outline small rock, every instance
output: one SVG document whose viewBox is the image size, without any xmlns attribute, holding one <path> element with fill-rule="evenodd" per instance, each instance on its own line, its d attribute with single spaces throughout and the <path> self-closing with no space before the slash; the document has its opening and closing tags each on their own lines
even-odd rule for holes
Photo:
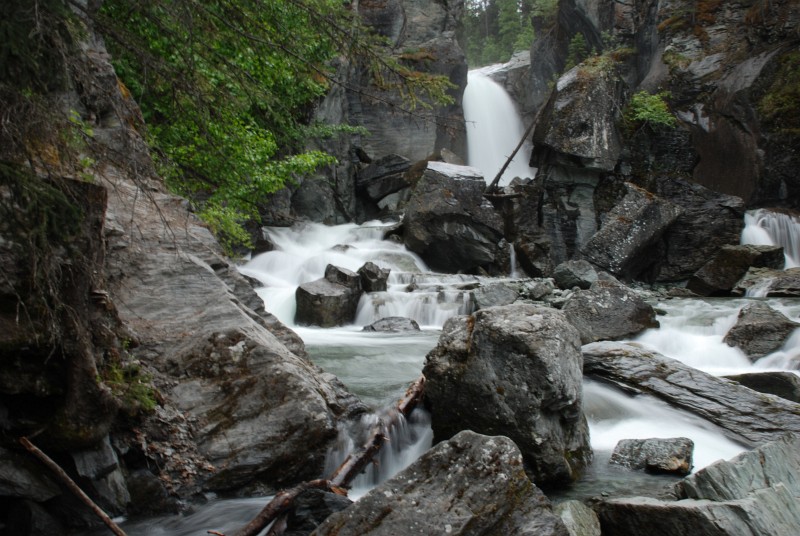
<svg viewBox="0 0 800 536">
<path fill-rule="evenodd" d="M 619 441 L 614 450 L 610 459 L 611 463 L 635 469 L 642 469 L 651 473 L 672 473 L 680 475 L 687 475 L 691 470 L 694 444 L 691 439 L 681 437 L 668 439 L 653 438 L 649 439 L 626 439 Z"/>
<path fill-rule="evenodd" d="M 385 317 L 363 328 L 363 331 L 370 332 L 401 332 L 420 331 L 420 327 L 416 321 L 412 319 L 403 317 Z"/>
</svg>

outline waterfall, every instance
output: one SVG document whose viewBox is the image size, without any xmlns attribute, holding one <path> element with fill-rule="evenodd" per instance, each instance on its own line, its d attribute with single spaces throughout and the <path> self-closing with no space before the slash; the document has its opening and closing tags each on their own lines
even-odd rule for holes
<svg viewBox="0 0 800 536">
<path fill-rule="evenodd" d="M 742 244 L 775 245 L 783 247 L 785 256 L 785 268 L 800 267 L 800 217 L 780 212 L 771 211 L 767 209 L 758 209 L 745 213 L 745 227 L 740 238 Z"/>
<path fill-rule="evenodd" d="M 492 181 L 523 136 L 525 128 L 512 100 L 503 87 L 484 74 L 483 69 L 470 71 L 462 103 L 467 129 L 468 153 L 468 164 L 481 170 L 487 183 Z M 499 183 L 502 186 L 506 185 L 515 177 L 533 177 L 536 170 L 528 165 L 531 149 L 530 144 L 526 142 L 504 173 Z"/>
</svg>

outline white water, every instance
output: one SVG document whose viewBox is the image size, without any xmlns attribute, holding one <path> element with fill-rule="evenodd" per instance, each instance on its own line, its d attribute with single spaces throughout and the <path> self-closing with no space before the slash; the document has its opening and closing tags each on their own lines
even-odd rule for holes
<svg viewBox="0 0 800 536">
<path fill-rule="evenodd" d="M 741 244 L 772 245 L 777 245 L 784 247 L 785 263 L 785 268 L 800 267 L 800 221 L 798 217 L 778 212 L 774 212 L 767 209 L 758 209 L 745 213 L 745 227 L 742 233 Z"/>
<path fill-rule="evenodd" d="M 500 170 L 523 136 L 525 128 L 512 100 L 503 88 L 480 70 L 473 70 L 468 73 L 468 82 L 464 92 L 462 103 L 467 129 L 468 153 L 468 164 L 481 170 L 487 182 L 491 182 Z M 536 170 L 528 165 L 531 152 L 531 144 L 527 141 L 517 153 L 514 159 L 504 173 L 499 183 L 502 187 L 516 177 L 525 178 L 534 176 Z"/>
</svg>

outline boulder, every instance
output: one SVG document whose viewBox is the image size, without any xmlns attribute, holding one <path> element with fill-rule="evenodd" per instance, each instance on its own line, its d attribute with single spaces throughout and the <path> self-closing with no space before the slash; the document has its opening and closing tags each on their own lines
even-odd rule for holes
<svg viewBox="0 0 800 536">
<path fill-rule="evenodd" d="M 651 248 L 655 247 L 667 228 L 675 222 L 682 212 L 681 208 L 637 186 L 626 183 L 627 192 L 624 198 L 606 215 L 602 226 L 581 249 L 580 253 L 583 258 L 618 277 L 635 278 L 653 262 L 649 253 Z"/>
<path fill-rule="evenodd" d="M 783 249 L 778 246 L 738 245 L 728 245 L 723 247 L 696 272 L 692 275 L 687 284 L 688 289 L 702 296 L 726 295 L 736 286 L 738 281 L 747 273 L 750 267 L 761 267 L 781 269 L 784 263 Z"/>
<path fill-rule="evenodd" d="M 723 340 L 726 344 L 740 349 L 754 362 L 766 355 L 781 348 L 786 339 L 800 324 L 790 320 L 783 314 L 763 302 L 753 302 L 744 306 L 739 312 L 736 324 L 728 331 Z"/>
<path fill-rule="evenodd" d="M 96 500 L 104 510 L 115 514 L 119 514 L 125 511 L 127 505 L 130 501 L 130 495 L 119 467 L 117 456 L 111 445 L 108 436 L 91 448 L 70 452 L 77 473 L 84 483 L 84 488 L 90 487 Z"/>
<path fill-rule="evenodd" d="M 578 290 L 564 303 L 562 310 L 570 323 L 576 327 L 584 344 L 600 340 L 617 339 L 634 335 L 646 329 L 659 327 L 655 310 L 637 294 L 626 286 L 614 281 L 606 280 L 598 280 L 591 285 L 590 290 Z"/>
<path fill-rule="evenodd" d="M 295 322 L 300 325 L 311 325 L 323 327 L 331 327 L 351 323 L 355 320 L 358 303 L 362 294 L 361 279 L 358 274 L 346 269 L 337 267 L 329 264 L 326 268 L 324 277 L 312 282 L 301 284 L 296 291 L 297 308 L 295 318 Z"/>
<path fill-rule="evenodd" d="M 329 517 L 313 533 L 318 536 L 345 536 L 415 534 L 490 535 L 569 536 L 565 526 L 552 511 L 549 501 L 525 474 L 519 449 L 506 437 L 488 437 L 464 430 L 449 440 L 440 443 L 421 456 L 417 461 L 391 479 L 375 488 L 348 508 Z"/>
<path fill-rule="evenodd" d="M 21 499 L 43 502 L 61 494 L 61 488 L 44 472 L 44 468 L 29 456 L 0 447 L 0 497 L 17 497 Z"/>
<path fill-rule="evenodd" d="M 800 268 L 790 268 L 785 270 L 753 267 L 749 269 L 742 279 L 737 283 L 730 293 L 734 295 L 744 295 L 756 297 L 800 297 Z"/>
<path fill-rule="evenodd" d="M 383 269 L 371 262 L 366 262 L 357 272 L 360 277 L 360 284 L 364 292 L 381 292 L 387 290 L 387 283 L 390 272 L 390 269 Z"/>
<path fill-rule="evenodd" d="M 126 481 L 131 498 L 128 510 L 130 514 L 141 516 L 151 516 L 170 513 L 175 514 L 180 511 L 180 502 L 174 497 L 169 494 L 163 482 L 148 469 L 140 469 L 129 474 Z"/>
<path fill-rule="evenodd" d="M 611 499 L 600 503 L 597 509 L 601 520 L 604 536 L 635 536 L 687 534 L 702 536 L 785 536 L 795 534 L 800 523 L 800 478 L 800 441 L 797 436 L 789 435 L 742 454 L 729 461 L 719 461 L 685 478 L 675 486 L 674 501 L 640 497 Z"/>
<path fill-rule="evenodd" d="M 434 441 L 442 441 L 466 429 L 490 435 L 503 434 L 514 440 L 522 452 L 528 471 L 539 486 L 552 487 L 568 484 L 577 478 L 591 458 L 587 424 L 582 411 L 582 367 L 578 332 L 566 320 L 565 315 L 554 309 L 522 303 L 479 310 L 472 315 L 453 318 L 446 322 L 437 346 L 428 354 L 423 372 L 426 378 L 426 403 L 431 409 Z"/>
<path fill-rule="evenodd" d="M 404 219 L 404 242 L 408 248 L 421 256 L 432 269 L 445 272 L 476 272 L 482 270 L 491 273 L 507 273 L 508 257 L 508 247 L 502 245 L 504 226 L 501 216 L 483 195 L 486 185 L 481 172 L 474 168 L 447 164 L 440 162 L 428 162 L 427 167 L 419 181 L 409 201 Z"/>
<path fill-rule="evenodd" d="M 584 372 L 587 376 L 618 385 L 624 389 L 650 394 L 674 406 L 708 420 L 722 429 L 732 439 L 751 446 L 773 440 L 788 432 L 800 432 L 800 405 L 775 396 L 758 393 L 734 382 L 713 376 L 688 366 L 678 361 L 644 349 L 637 345 L 609 342 L 599 342 L 583 346 Z"/>
<path fill-rule="evenodd" d="M 555 505 L 553 509 L 555 513 L 559 516 L 569 532 L 570 536 L 601 536 L 601 528 L 599 519 L 596 513 L 590 508 L 581 502 L 576 500 L 566 500 Z"/>
<path fill-rule="evenodd" d="M 593 266 L 586 260 L 579 259 L 577 260 L 570 260 L 559 264 L 553 271 L 553 278 L 557 286 L 562 289 L 570 289 L 577 287 L 584 289 L 588 289 L 598 279 L 598 275 Z"/>
<path fill-rule="evenodd" d="M 391 333 L 404 332 L 420 331 L 419 324 L 413 319 L 402 317 L 385 317 L 363 328 L 363 331 L 372 332 L 387 332 Z"/>
<path fill-rule="evenodd" d="M 618 442 L 611 455 L 610 462 L 619 465 L 633 469 L 642 470 L 652 473 L 669 473 L 681 475 L 687 475 L 691 471 L 694 446 L 694 442 L 687 437 L 664 439 L 660 438 L 640 439 L 625 439 Z"/>
<path fill-rule="evenodd" d="M 744 386 L 759 392 L 775 395 L 790 401 L 800 403 L 800 376 L 792 372 L 784 371 L 770 371 L 768 372 L 757 372 L 726 376 L 726 378 L 737 382 Z"/>
<path fill-rule="evenodd" d="M 471 291 L 470 294 L 472 301 L 476 309 L 482 309 L 494 306 L 512 304 L 519 297 L 519 293 L 507 283 L 489 283 Z"/>
<path fill-rule="evenodd" d="M 317 489 L 307 489 L 295 498 L 287 515 L 285 536 L 307 536 L 328 517 L 333 514 L 341 511 L 353 504 L 352 500 L 344 496 Z"/>
<path fill-rule="evenodd" d="M 356 191 L 376 202 L 389 195 L 409 186 L 404 174 L 411 166 L 411 161 L 401 155 L 389 154 L 372 162 L 357 173 L 356 178 Z"/>
</svg>

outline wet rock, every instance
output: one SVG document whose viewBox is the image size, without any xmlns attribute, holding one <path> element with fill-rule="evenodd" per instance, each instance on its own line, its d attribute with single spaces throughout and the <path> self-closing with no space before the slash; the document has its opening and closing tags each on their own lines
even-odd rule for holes
<svg viewBox="0 0 800 536">
<path fill-rule="evenodd" d="M 519 449 L 507 437 L 488 437 L 469 431 L 465 431 L 433 447 L 413 464 L 390 480 L 372 490 L 350 507 L 329 517 L 314 533 L 320 536 L 394 535 L 404 533 L 470 535 L 497 535 L 508 534 L 536 536 L 569 536 L 565 526 L 552 511 L 549 501 L 525 474 Z"/>
<path fill-rule="evenodd" d="M 49 511 L 36 502 L 28 500 L 9 500 L 6 506 L 9 511 L 3 530 L 6 534 L 23 535 L 33 535 L 52 536 L 64 534 L 69 532 Z"/>
<path fill-rule="evenodd" d="M 650 248 L 654 247 L 668 227 L 673 224 L 682 212 L 681 208 L 645 190 L 630 184 L 626 184 L 627 194 L 606 216 L 602 226 L 581 249 L 580 253 L 583 258 L 618 277 L 627 278 L 636 278 L 652 261 L 648 253 Z"/>
<path fill-rule="evenodd" d="M 590 508 L 581 502 L 576 500 L 568 500 L 559 503 L 553 507 L 554 512 L 559 516 L 569 532 L 570 536 L 601 536 L 601 528 L 599 519 L 596 513 Z"/>
<path fill-rule="evenodd" d="M 297 308 L 295 318 L 295 322 L 300 325 L 311 325 L 323 327 L 331 327 L 351 323 L 355 319 L 358 303 L 362 293 L 359 275 L 349 270 L 328 264 L 324 277 L 312 282 L 301 284 L 296 291 Z"/>
<path fill-rule="evenodd" d="M 470 292 L 471 297 L 476 309 L 483 309 L 494 306 L 511 304 L 519 297 L 519 293 L 509 285 L 504 283 L 491 283 L 486 285 L 482 285 L 478 288 Z"/>
<path fill-rule="evenodd" d="M 752 446 L 778 438 L 787 432 L 800 432 L 800 405 L 778 397 L 755 392 L 734 382 L 713 376 L 656 353 L 644 349 L 634 344 L 599 342 L 583 346 L 584 372 L 587 376 L 616 384 L 625 389 L 647 393 L 663 400 L 676 407 L 699 416 L 719 426 L 732 439 Z"/>
<path fill-rule="evenodd" d="M 293 503 L 287 518 L 287 528 L 284 536 L 306 536 L 316 529 L 323 521 L 333 514 L 341 511 L 353 504 L 353 501 L 346 497 L 337 494 L 316 489 L 309 489 L 300 494 Z"/>
<path fill-rule="evenodd" d="M 388 195 L 410 186 L 403 174 L 412 166 L 410 160 L 402 156 L 394 154 L 389 154 L 374 161 L 357 173 L 356 180 L 356 190 L 376 202 Z"/>
<path fill-rule="evenodd" d="M 791 268 L 783 270 L 764 268 L 751 268 L 736 285 L 730 293 L 734 295 L 749 295 L 757 297 L 800 297 L 800 268 Z"/>
<path fill-rule="evenodd" d="M 45 474 L 43 466 L 37 464 L 30 457 L 17 452 L 5 449 L 0 447 L 0 497 L 15 497 L 39 502 L 43 502 L 61 494 L 60 487 Z"/>
<path fill-rule="evenodd" d="M 357 272 L 360 277 L 361 288 L 366 292 L 379 292 L 387 290 L 387 283 L 390 272 L 390 269 L 382 269 L 377 265 L 371 262 L 366 262 Z"/>
<path fill-rule="evenodd" d="M 691 276 L 687 285 L 688 289 L 702 296 L 726 295 L 736 286 L 738 281 L 747 273 L 750 267 L 782 268 L 784 263 L 784 257 L 782 248 L 777 246 L 737 245 L 724 246 L 705 264 Z"/>
<path fill-rule="evenodd" d="M 659 326 L 654 309 L 633 291 L 616 281 L 599 280 L 592 284 L 590 290 L 578 290 L 564 303 L 562 310 L 571 324 L 576 327 L 584 344 L 600 340 L 617 339 L 634 335 L 648 328 L 655 328 Z"/>
<path fill-rule="evenodd" d="M 385 317 L 363 328 L 363 331 L 374 332 L 388 332 L 392 333 L 403 332 L 420 331 L 420 327 L 416 321 L 412 319 L 403 317 Z"/>
<path fill-rule="evenodd" d="M 423 372 L 426 377 L 426 403 L 430 406 L 435 441 L 442 441 L 465 429 L 492 435 L 506 435 L 516 442 L 522 452 L 528 470 L 539 486 L 552 487 L 568 484 L 577 478 L 591 458 L 587 425 L 582 412 L 582 380 L 578 333 L 558 310 L 526 304 L 514 304 L 480 310 L 470 316 L 457 317 L 447 321 L 437 346 L 428 354 Z"/>
<path fill-rule="evenodd" d="M 754 362 L 760 358 L 780 348 L 786 339 L 800 324 L 790 320 L 783 314 L 763 302 L 753 302 L 744 306 L 739 312 L 736 324 L 728 331 L 723 340 L 726 344 L 740 349 Z"/>
<path fill-rule="evenodd" d="M 694 442 L 690 439 L 681 437 L 668 439 L 657 438 L 645 439 L 625 439 L 618 442 L 614 449 L 609 462 L 633 469 L 644 470 L 651 473 L 669 473 L 681 475 L 687 475 L 691 471 L 694 446 Z"/>
<path fill-rule="evenodd" d="M 77 474 L 85 480 L 85 486 L 90 486 L 94 492 L 93 494 L 103 509 L 110 513 L 119 514 L 125 511 L 127 505 L 130 501 L 130 495 L 123 476 L 120 470 L 117 456 L 112 447 L 107 436 L 93 448 L 70 452 Z"/>
<path fill-rule="evenodd" d="M 592 265 L 588 261 L 582 260 L 570 260 L 557 265 L 553 272 L 553 278 L 557 286 L 562 289 L 570 289 L 577 287 L 584 289 L 588 289 L 598 278 L 597 273 Z"/>
<path fill-rule="evenodd" d="M 759 392 L 775 395 L 790 401 L 800 403 L 800 376 L 794 373 L 785 371 L 771 371 L 769 372 L 757 372 L 726 376 L 726 378 L 737 382 L 744 386 Z"/>
<path fill-rule="evenodd" d="M 129 475 L 126 480 L 131 499 L 128 510 L 132 515 L 149 516 L 170 513 L 176 514 L 179 510 L 179 504 L 176 498 L 169 495 L 162 481 L 149 470 L 144 469 L 135 471 Z"/>
<path fill-rule="evenodd" d="M 746 452 L 728 461 L 719 461 L 686 478 L 675 486 L 675 501 L 638 497 L 606 500 L 598 506 L 604 536 L 633 536 L 687 534 L 703 536 L 727 536 L 732 535 L 769 536 L 794 534 L 800 523 L 800 481 L 796 477 L 800 468 L 800 442 L 797 437 L 790 435 L 764 445 L 751 452 Z"/>
<path fill-rule="evenodd" d="M 483 270 L 489 273 L 508 273 L 502 267 L 508 263 L 508 248 L 502 246 L 504 227 L 502 218 L 489 201 L 482 196 L 486 185 L 480 172 L 475 168 L 451 165 L 439 162 L 429 162 L 409 201 L 404 220 L 404 242 L 409 249 L 420 255 L 432 269 L 451 273 L 462 272 L 472 273 Z"/>
</svg>

